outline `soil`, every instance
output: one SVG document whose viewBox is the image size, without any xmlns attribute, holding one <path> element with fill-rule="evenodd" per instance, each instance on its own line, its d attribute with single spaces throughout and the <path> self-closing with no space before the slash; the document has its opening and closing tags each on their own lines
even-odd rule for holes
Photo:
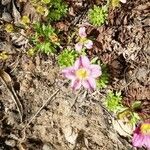
<svg viewBox="0 0 150 150">
<path fill-rule="evenodd" d="M 55 56 L 48 56 L 44 54 L 38 54 L 33 57 L 27 56 L 26 52 L 28 40 L 22 34 L 16 33 L 7 33 L 2 27 L 0 30 L 0 51 L 4 50 L 10 54 L 9 59 L 5 60 L 0 60 L 0 74 L 1 78 L 0 83 L 0 150 L 137 150 L 131 145 L 131 136 L 121 136 L 114 128 L 112 124 L 113 116 L 106 109 L 103 104 L 106 94 L 108 90 L 121 91 L 123 95 L 124 104 L 129 107 L 133 101 L 138 100 L 142 102 L 142 108 L 138 113 L 145 118 L 149 118 L 150 114 L 150 38 L 150 27 L 149 10 L 150 4 L 148 0 L 129 0 L 127 3 L 114 10 L 110 10 L 109 17 L 107 24 L 97 28 L 86 24 L 88 35 L 94 37 L 94 47 L 88 53 L 90 58 L 97 56 L 103 63 L 108 65 L 111 78 L 107 88 L 99 90 L 91 93 L 82 89 L 75 92 L 70 88 L 68 80 L 64 79 L 60 74 L 61 70 L 57 64 Z M 61 37 L 65 48 L 66 42 L 66 35 L 70 35 L 74 27 L 87 21 L 86 15 L 87 6 L 92 7 L 93 3 L 101 5 L 104 2 L 94 1 L 68 1 L 67 2 L 74 12 L 74 16 L 68 16 L 61 21 L 56 23 L 56 27 L 62 29 Z M 7 5 L 0 5 L 0 15 L 2 16 L 5 11 L 11 13 L 9 10 L 11 6 L 10 1 L 1 0 Z M 21 104 L 21 114 L 19 113 L 15 101 L 17 96 Z M 0 22 L 1 26 L 7 22 L 2 19 Z M 35 20 L 39 17 L 31 12 Z M 30 3 L 26 2 L 23 13 L 26 13 L 25 6 Z M 14 1 L 18 3 L 18 9 L 20 6 L 18 1 Z M 21 115 L 22 121 L 19 120 Z"/>
</svg>

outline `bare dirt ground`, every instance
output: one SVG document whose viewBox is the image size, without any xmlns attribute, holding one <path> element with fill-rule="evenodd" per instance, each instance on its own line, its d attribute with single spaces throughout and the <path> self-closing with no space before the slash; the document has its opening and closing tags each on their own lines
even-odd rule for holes
<svg viewBox="0 0 150 150">
<path fill-rule="evenodd" d="M 52 67 L 48 61 L 42 60 L 39 68 L 34 66 L 34 69 L 30 72 L 22 73 L 22 71 L 18 71 L 18 79 L 16 83 L 20 83 L 20 88 L 17 93 L 23 105 L 24 115 L 24 120 L 27 120 L 37 112 L 43 104 L 50 98 L 49 102 L 37 116 L 33 119 L 31 124 L 26 128 L 25 133 L 21 131 L 24 129 L 26 125 L 18 123 L 19 119 L 16 113 L 16 105 L 12 99 L 11 94 L 1 82 L 1 112 L 3 113 L 1 122 L 1 149 L 15 149 L 19 148 L 30 149 L 58 149 L 56 150 L 62 149 L 66 150 L 75 149 L 117 149 L 122 150 L 131 149 L 131 146 L 125 140 L 121 139 L 113 129 L 111 125 L 111 121 L 110 117 L 101 106 L 101 100 L 103 97 L 97 92 L 93 93 L 92 95 L 82 90 L 74 93 L 68 87 L 68 82 L 64 86 L 64 81 L 58 75 L 58 70 L 56 66 Z M 58 91 L 58 93 L 50 99 L 51 96 Z M 45 67 L 49 72 L 44 72 Z"/>
<path fill-rule="evenodd" d="M 109 72 L 111 77 L 110 82 L 107 88 L 90 93 L 82 89 L 79 91 L 74 92 L 70 89 L 68 81 L 63 78 L 60 74 L 60 69 L 57 64 L 54 56 L 47 56 L 43 54 L 39 54 L 32 58 L 26 55 L 25 42 L 22 43 L 14 37 L 21 36 L 16 33 L 8 34 L 2 29 L 0 29 L 0 51 L 5 50 L 12 55 L 6 61 L 0 60 L 1 77 L 0 84 L 0 150 L 136 150 L 132 147 L 130 137 L 122 137 L 115 131 L 112 125 L 112 117 L 103 106 L 104 99 L 108 90 L 121 90 L 124 96 L 124 102 L 128 107 L 132 101 L 138 100 L 142 101 L 142 110 L 138 111 L 141 116 L 146 113 L 145 119 L 150 113 L 150 69 L 150 26 L 149 11 L 150 3 L 146 0 L 137 0 L 135 1 L 129 0 L 126 5 L 111 12 L 108 21 L 107 25 L 98 28 L 88 27 L 88 34 L 94 36 L 95 40 L 93 49 L 89 53 L 89 57 L 98 56 L 101 61 L 109 66 Z M 19 113 L 14 101 L 15 97 L 14 92 L 21 103 L 22 110 L 21 115 L 23 119 L 21 123 L 20 120 Z M 78 15 L 74 18 L 70 19 L 70 27 Z M 83 17 L 79 22 L 83 22 L 87 19 Z M 4 13 L 2 5 L 1 7 L 1 15 Z M 89 1 L 87 3 L 98 3 L 100 2 Z M 64 35 L 70 34 L 70 30 L 68 30 Z M 68 1 L 71 6 L 74 1 Z M 2 20 L 0 24 L 4 24 Z M 65 25 L 67 19 L 64 22 Z"/>
</svg>

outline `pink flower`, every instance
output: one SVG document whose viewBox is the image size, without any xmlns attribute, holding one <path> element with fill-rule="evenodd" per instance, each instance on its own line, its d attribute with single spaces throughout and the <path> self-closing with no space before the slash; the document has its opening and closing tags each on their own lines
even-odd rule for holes
<svg viewBox="0 0 150 150">
<path fill-rule="evenodd" d="M 87 56 L 80 56 L 75 62 L 74 66 L 66 68 L 62 71 L 63 75 L 67 78 L 71 80 L 71 88 L 72 86 L 73 90 L 77 90 L 78 89 L 82 86 L 87 89 L 92 90 L 96 89 L 96 82 L 95 78 L 99 77 L 101 74 L 101 67 L 99 65 L 91 64 L 90 63 L 90 62 Z"/>
<path fill-rule="evenodd" d="M 80 27 L 79 29 L 79 33 L 80 39 L 78 43 L 76 45 L 75 43 L 75 48 L 78 52 L 82 52 L 81 51 L 83 48 L 84 47 L 88 48 L 86 49 L 91 49 L 93 46 L 93 42 L 85 37 L 87 37 L 86 31 L 85 33 L 86 30 L 85 27 Z"/>
<path fill-rule="evenodd" d="M 133 146 L 138 147 L 142 147 L 142 146 L 146 147 L 150 150 L 150 119 L 149 121 L 145 121 L 144 123 L 139 124 L 139 125 L 135 130 L 133 135 L 132 142 Z"/>
<path fill-rule="evenodd" d="M 81 51 L 83 47 L 83 43 L 79 43 L 75 44 L 75 50 L 79 52 L 81 52 Z"/>
<path fill-rule="evenodd" d="M 86 40 L 84 44 L 84 45 L 87 49 L 91 49 L 93 46 L 93 42 L 90 40 Z"/>
<path fill-rule="evenodd" d="M 86 29 L 85 27 L 80 27 L 79 30 L 79 36 L 82 38 L 86 38 L 87 36 L 86 31 L 85 33 Z"/>
<path fill-rule="evenodd" d="M 126 3 L 126 0 L 120 0 L 120 2 L 125 3 Z"/>
</svg>

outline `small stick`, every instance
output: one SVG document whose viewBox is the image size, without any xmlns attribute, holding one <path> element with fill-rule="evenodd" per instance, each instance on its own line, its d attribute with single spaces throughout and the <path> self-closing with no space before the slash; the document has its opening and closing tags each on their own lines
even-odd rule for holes
<svg viewBox="0 0 150 150">
<path fill-rule="evenodd" d="M 25 130 L 27 127 L 33 120 L 40 112 L 48 103 L 51 99 L 52 100 L 53 97 L 58 93 L 60 89 L 58 89 L 58 90 L 51 95 L 51 96 L 42 106 L 30 119 L 28 123 L 24 126 L 23 130 Z"/>
<path fill-rule="evenodd" d="M 22 122 L 23 114 L 23 108 L 21 103 L 12 85 L 11 79 L 9 75 L 9 73 L 8 75 L 5 71 L 1 70 L 0 71 L 0 77 L 6 86 L 8 90 L 11 94 L 12 98 L 16 105 L 19 113 L 20 118 L 20 122 Z"/>
</svg>

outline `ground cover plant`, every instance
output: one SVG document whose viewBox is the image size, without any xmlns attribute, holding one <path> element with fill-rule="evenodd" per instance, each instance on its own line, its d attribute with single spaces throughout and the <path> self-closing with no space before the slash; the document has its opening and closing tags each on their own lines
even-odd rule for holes
<svg viewBox="0 0 150 150">
<path fill-rule="evenodd" d="M 80 1 L 60 0 L 8 0 L 10 1 L 2 0 L 0 3 L 0 127 L 0 149 L 21 150 L 31 149 L 44 150 L 79 150 L 77 149 L 96 150 L 103 149 L 107 150 L 112 149 L 127 150 L 131 149 L 150 150 L 150 76 L 149 30 L 149 0 L 140 1 L 124 0 Z"/>
<path fill-rule="evenodd" d="M 56 46 L 57 48 L 60 44 L 59 45 L 59 40 L 56 33 L 55 34 L 55 29 L 50 25 L 48 25 L 36 23 L 34 26 L 34 30 L 33 35 L 31 38 L 31 42 L 35 45 L 35 51 L 40 51 L 47 54 L 51 54 L 55 52 L 56 50 Z"/>
</svg>

